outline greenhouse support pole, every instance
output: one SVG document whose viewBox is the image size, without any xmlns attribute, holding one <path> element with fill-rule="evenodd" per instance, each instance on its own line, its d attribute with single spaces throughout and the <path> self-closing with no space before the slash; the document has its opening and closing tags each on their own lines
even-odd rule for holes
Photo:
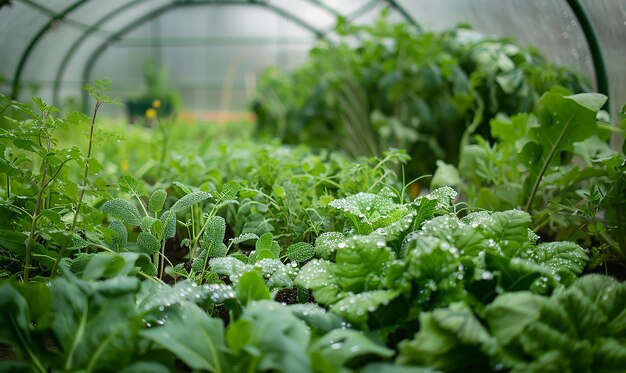
<svg viewBox="0 0 626 373">
<path fill-rule="evenodd" d="M 609 97 L 609 86 L 606 68 L 599 41 L 590 18 L 584 7 L 579 0 L 567 0 L 567 3 L 573 12 L 581 27 L 590 51 L 593 63 L 598 92 L 603 94 Z M 609 98 L 603 108 L 608 111 L 610 110 Z"/>
<path fill-rule="evenodd" d="M 412 25 L 419 27 L 418 23 L 416 21 L 408 12 L 405 8 L 400 5 L 394 0 L 386 0 L 389 5 L 397 11 Z"/>
<path fill-rule="evenodd" d="M 61 21 L 69 14 L 87 2 L 87 0 L 81 0 L 74 3 L 50 19 L 38 32 L 31 40 L 24 51 L 21 56 L 15 73 L 13 78 L 11 98 L 15 101 L 18 97 L 21 77 L 23 70 L 30 55 L 43 36 L 53 27 L 55 23 Z"/>
</svg>

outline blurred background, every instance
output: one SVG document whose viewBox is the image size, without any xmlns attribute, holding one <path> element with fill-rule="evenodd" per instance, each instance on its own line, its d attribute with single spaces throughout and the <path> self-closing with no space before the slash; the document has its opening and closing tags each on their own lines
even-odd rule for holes
<svg viewBox="0 0 626 373">
<path fill-rule="evenodd" d="M 180 119 L 229 121 L 248 117 L 258 78 L 269 65 L 288 70 L 301 65 L 307 60 L 310 49 L 320 40 L 337 41 L 336 23 L 339 17 L 354 25 L 373 25 L 383 9 L 388 9 L 389 22 L 417 23 L 426 30 L 445 30 L 462 23 L 487 36 L 513 38 L 519 45 L 535 47 L 552 62 L 568 66 L 585 76 L 597 90 L 598 78 L 589 42 L 571 6 L 574 2 L 584 8 L 599 44 L 608 79 L 611 99 L 615 112 L 626 100 L 626 0 L 525 0 L 164 0 L 116 0 L 98 1 L 76 0 L 9 0 L 0 3 L 0 92 L 25 100 L 34 94 L 59 106 L 85 108 L 82 86 L 96 78 L 109 77 L 112 81 L 113 95 L 127 100 L 127 107 L 106 107 L 106 114 L 115 117 L 124 117 L 131 106 L 143 97 L 159 96 L 168 106 L 170 98 L 177 107 Z"/>
</svg>

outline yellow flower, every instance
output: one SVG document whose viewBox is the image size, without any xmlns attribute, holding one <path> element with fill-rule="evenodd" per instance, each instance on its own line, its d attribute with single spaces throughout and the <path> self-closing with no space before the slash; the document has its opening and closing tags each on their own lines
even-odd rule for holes
<svg viewBox="0 0 626 373">
<path fill-rule="evenodd" d="M 148 108 L 145 113 L 146 118 L 150 120 L 155 118 L 157 114 L 157 111 L 153 108 Z"/>
<path fill-rule="evenodd" d="M 161 105 L 161 101 L 159 100 L 153 100 L 152 103 L 152 107 L 155 108 L 159 108 Z"/>
<path fill-rule="evenodd" d="M 120 170 L 122 173 L 126 173 L 127 172 L 129 168 L 129 164 L 128 160 L 124 159 L 120 161 Z"/>
</svg>

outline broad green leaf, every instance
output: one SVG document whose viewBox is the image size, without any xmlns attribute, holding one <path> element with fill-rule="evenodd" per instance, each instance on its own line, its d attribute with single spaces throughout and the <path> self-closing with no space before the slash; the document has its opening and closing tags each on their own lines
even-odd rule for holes
<svg viewBox="0 0 626 373">
<path fill-rule="evenodd" d="M 433 190 L 437 188 L 448 186 L 449 187 L 459 187 L 463 185 L 458 170 L 452 165 L 448 164 L 441 160 L 437 160 L 437 168 L 432 178 L 430 186 Z"/>
<path fill-rule="evenodd" d="M 242 275 L 235 288 L 236 293 L 238 298 L 243 305 L 246 305 L 252 301 L 266 299 L 270 299 L 270 294 L 268 289 L 265 284 L 263 277 L 256 271 L 249 271 Z"/>
<path fill-rule="evenodd" d="M 395 257 L 394 253 L 386 244 L 385 240 L 379 236 L 353 236 L 338 246 L 335 258 L 335 263 L 330 264 L 329 269 L 334 275 L 336 284 L 346 291 L 359 292 L 364 290 L 375 289 L 382 284 L 383 280 L 382 275 L 385 271 L 386 267 Z"/>
<path fill-rule="evenodd" d="M 102 205 L 101 210 L 104 212 L 109 214 L 115 218 L 127 224 L 138 226 L 141 221 L 141 216 L 139 212 L 135 206 L 128 201 L 117 198 L 106 202 Z"/>
<path fill-rule="evenodd" d="M 293 285 L 293 278 L 295 277 L 297 270 L 292 264 L 286 265 L 277 259 L 269 258 L 264 258 L 253 264 L 253 267 L 261 269 L 261 274 L 266 280 L 266 284 L 270 289 L 277 288 L 291 288 Z"/>
<path fill-rule="evenodd" d="M 342 318 L 331 312 L 327 312 L 325 309 L 314 303 L 305 303 L 301 304 L 291 304 L 287 306 L 292 313 L 297 317 L 306 322 L 315 334 L 323 334 L 346 325 Z"/>
<path fill-rule="evenodd" d="M 186 195 L 177 201 L 172 206 L 169 210 L 173 213 L 181 212 L 191 207 L 196 204 L 208 199 L 211 198 L 211 194 L 206 192 L 201 191 L 197 191 Z"/>
<path fill-rule="evenodd" d="M 311 363 L 307 351 L 310 339 L 310 332 L 307 326 L 290 312 L 288 308 L 272 301 L 264 300 L 253 302 L 246 307 L 241 317 L 230 326 L 235 328 L 231 339 L 236 336 L 247 339 L 237 341 L 236 346 L 242 350 L 235 361 L 239 371 L 272 371 L 295 372 L 309 372 Z M 251 326 L 240 326 L 241 322 Z"/>
<path fill-rule="evenodd" d="M 509 258 L 487 251 L 485 254 L 485 267 L 490 271 L 497 272 L 499 281 L 498 282 L 501 292 L 512 292 L 516 291 L 529 290 L 533 284 L 544 275 L 548 274 L 550 270 L 542 267 L 531 262 L 517 258 Z"/>
<path fill-rule="evenodd" d="M 69 273 L 65 273 L 64 277 L 55 279 L 51 286 L 53 296 L 52 307 L 55 313 L 52 329 L 62 352 L 61 363 L 64 370 L 73 371 L 93 369 L 97 370 L 120 369 L 130 364 L 138 343 L 138 332 L 144 326 L 135 305 L 135 296 L 139 289 L 139 283 L 135 278 L 119 277 L 94 283 L 80 282 Z"/>
<path fill-rule="evenodd" d="M 160 212 L 163 208 L 164 203 L 167 196 L 167 192 L 163 189 L 158 189 L 154 191 L 150 197 L 149 202 L 149 210 L 154 213 L 156 213 Z"/>
<path fill-rule="evenodd" d="M 334 275 L 330 270 L 331 263 L 324 260 L 313 259 L 301 268 L 295 280 L 296 284 L 313 291 L 313 295 L 318 303 L 325 305 L 329 305 L 334 303 L 340 298 L 339 294 L 341 289 L 336 283 L 336 279 Z"/>
<path fill-rule="evenodd" d="M 452 207 L 452 202 L 457 196 L 457 192 L 450 187 L 441 187 L 433 191 L 425 196 L 417 197 L 411 205 L 412 208 L 416 210 L 417 214 L 414 220 L 413 227 L 414 229 L 418 229 L 424 221 L 432 219 L 436 213 L 449 213 Z"/>
<path fill-rule="evenodd" d="M 446 308 L 420 314 L 420 330 L 412 340 L 406 340 L 400 343 L 399 348 L 400 352 L 397 362 L 404 365 L 408 364 L 428 367 L 440 371 L 489 371 L 489 358 L 481 351 L 484 347 L 492 344 L 492 340 L 487 331 L 466 306 L 458 303 Z"/>
<path fill-rule="evenodd" d="M 313 257 L 315 253 L 315 248 L 311 244 L 304 242 L 298 242 L 300 243 L 295 243 L 289 246 L 286 251 L 286 255 L 291 261 L 298 262 L 303 262 L 307 261 Z"/>
<path fill-rule="evenodd" d="M 486 320 L 490 330 L 497 339 L 499 343 L 506 345 L 527 327 L 530 323 L 534 322 L 539 318 L 543 304 L 547 302 L 546 298 L 540 296 L 526 291 L 521 292 L 506 293 L 499 296 L 490 304 L 485 309 Z"/>
<path fill-rule="evenodd" d="M 150 255 L 157 253 L 160 249 L 160 245 L 158 240 L 151 233 L 145 232 L 140 232 L 137 238 L 137 245 L 140 252 Z"/>
<path fill-rule="evenodd" d="M 233 257 L 229 256 L 225 257 L 212 258 L 208 261 L 212 271 L 218 274 L 229 276 L 230 280 L 234 283 L 238 282 L 241 275 L 251 269 L 251 266 Z"/>
<path fill-rule="evenodd" d="M 229 351 L 224 342 L 224 328 L 222 320 L 209 317 L 203 310 L 191 303 L 168 309 L 167 320 L 163 326 L 142 330 L 141 335 L 167 350 L 171 352 L 193 369 L 215 372 L 225 372 L 228 367 L 226 363 L 226 355 Z M 188 327 L 193 324 L 192 330 Z"/>
<path fill-rule="evenodd" d="M 134 194 L 139 197 L 148 196 L 144 183 L 131 175 L 124 175 L 119 182 L 120 187 L 125 191 Z"/>
<path fill-rule="evenodd" d="M 89 262 L 85 268 L 82 275 L 82 279 L 91 280 L 95 280 L 104 277 L 111 277 L 121 272 L 126 263 L 123 257 L 112 253 L 99 253 L 90 257 Z"/>
<path fill-rule="evenodd" d="M 387 189 L 383 189 L 379 194 L 363 193 L 363 192 L 341 199 L 335 199 L 327 205 L 345 214 L 353 223 L 359 234 L 369 234 L 375 229 L 388 225 L 396 221 L 406 214 L 406 206 L 397 204 L 393 200 L 393 193 Z"/>
<path fill-rule="evenodd" d="M 564 285 L 568 286 L 576 280 L 577 276 L 581 274 L 589 259 L 585 250 L 575 243 L 571 242 L 551 242 L 547 243 L 542 243 L 536 246 L 532 246 L 520 253 L 519 257 L 538 264 L 548 268 L 555 277 Z"/>
<path fill-rule="evenodd" d="M 337 370 L 344 369 L 350 366 L 350 363 L 358 360 L 358 358 L 375 356 L 379 358 L 389 358 L 394 355 L 394 351 L 382 345 L 371 340 L 364 334 L 358 331 L 349 329 L 335 329 L 318 339 L 311 345 L 310 350 L 314 356 L 325 360 L 328 364 L 332 364 Z M 313 364 L 319 364 L 315 360 Z"/>
<path fill-rule="evenodd" d="M 352 295 L 348 295 L 330 307 L 332 311 L 346 320 L 356 324 L 364 325 L 367 321 L 370 313 L 377 311 L 379 307 L 384 306 L 389 304 L 389 302 L 398 296 L 398 292 L 394 290 L 373 290 Z"/>
</svg>

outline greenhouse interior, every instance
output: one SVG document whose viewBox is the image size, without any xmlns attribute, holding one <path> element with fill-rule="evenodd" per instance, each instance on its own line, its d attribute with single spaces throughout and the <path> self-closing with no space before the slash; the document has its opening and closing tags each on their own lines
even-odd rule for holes
<svg viewBox="0 0 626 373">
<path fill-rule="evenodd" d="M 0 0 L 0 355 L 0 372 L 283 372 L 287 373 L 582 372 L 626 372 L 626 0 Z"/>
</svg>

